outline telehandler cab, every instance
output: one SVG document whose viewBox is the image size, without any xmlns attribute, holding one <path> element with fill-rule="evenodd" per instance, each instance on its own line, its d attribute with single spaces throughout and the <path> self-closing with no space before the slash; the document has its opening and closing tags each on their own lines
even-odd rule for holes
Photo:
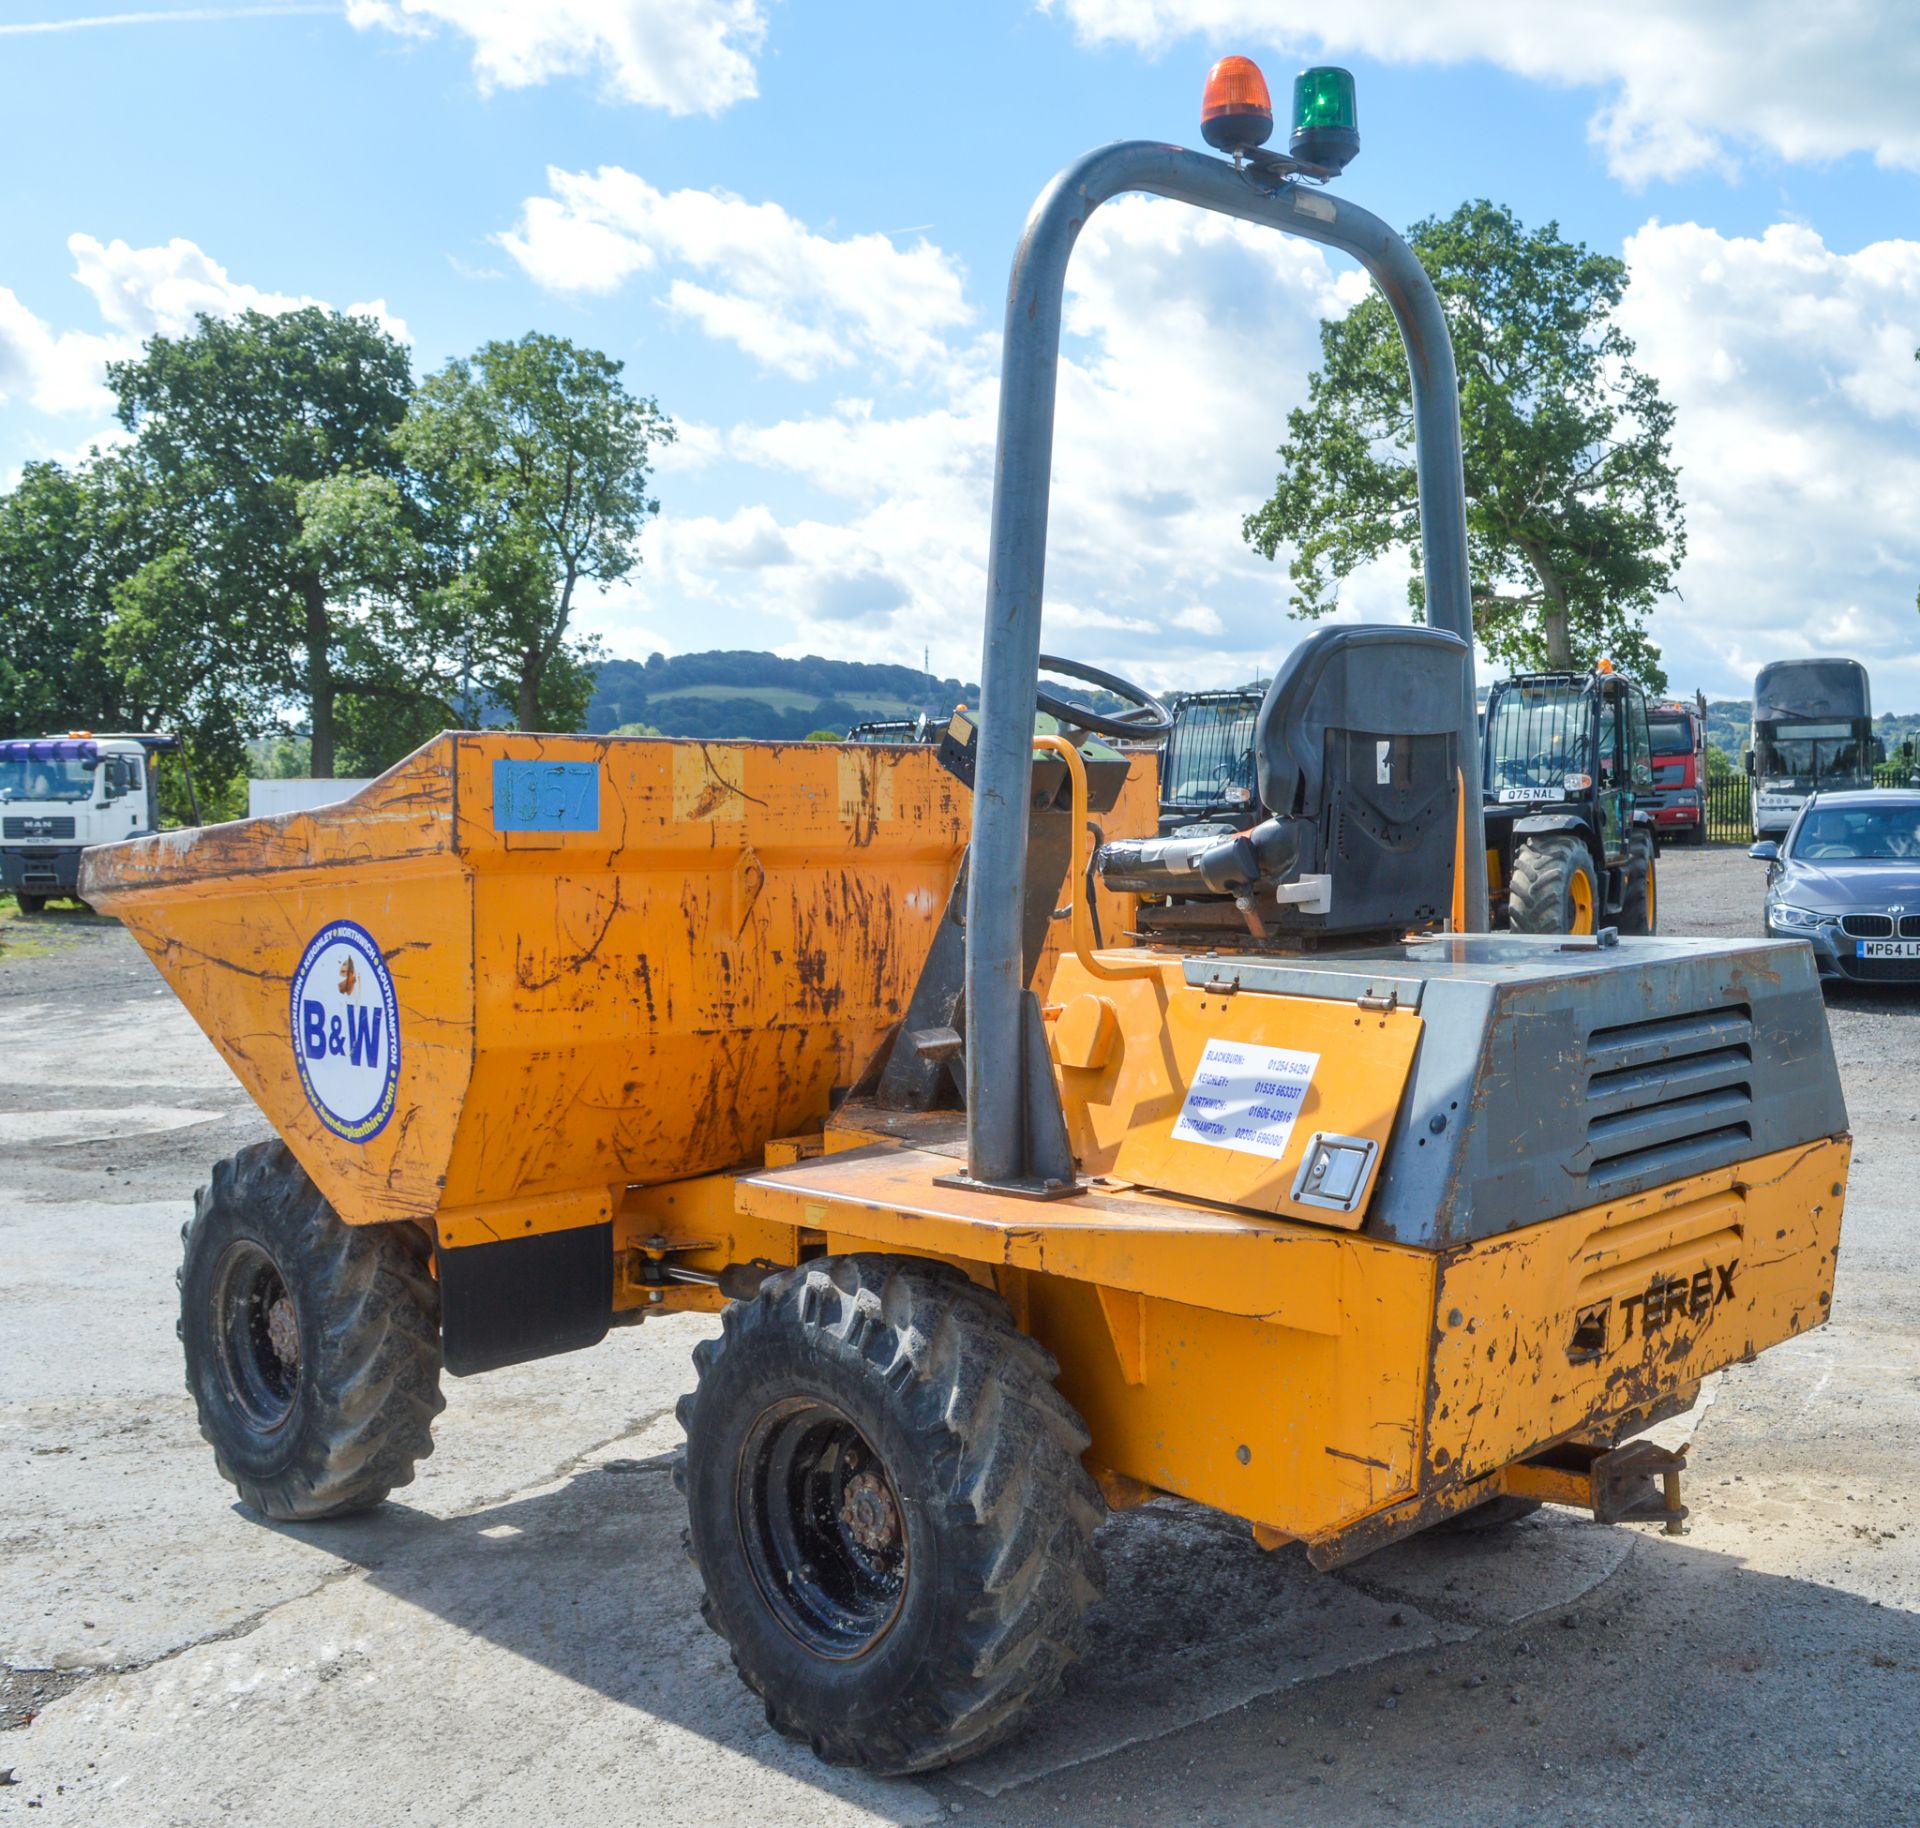
<svg viewBox="0 0 1920 1828">
<path fill-rule="evenodd" d="M 711 1621 L 775 1724 L 829 1759 L 907 1773 L 979 1752 L 1057 1685 L 1102 1586 L 1095 1531 L 1107 1509 L 1167 1493 L 1224 1510 L 1325 1568 L 1494 1500 L 1580 1504 L 1600 1518 L 1679 1518 L 1678 1458 L 1631 1437 L 1692 1403 L 1704 1375 L 1820 1324 L 1829 1309 L 1848 1161 L 1847 1120 L 1810 953 L 1800 945 L 1487 934 L 1457 396 L 1446 326 L 1431 286 L 1398 235 L 1324 186 L 1357 144 L 1345 72 L 1304 74 L 1290 158 L 1260 151 L 1271 113 L 1254 67 L 1230 59 L 1210 77 L 1205 133 L 1229 158 L 1133 141 L 1088 154 L 1043 192 L 1018 247 L 1007 307 L 981 717 L 935 751 L 923 745 L 779 745 L 449 733 L 342 806 L 119 845 L 90 856 L 85 893 L 126 920 L 281 1134 L 216 1166 L 187 1229 L 181 1319 L 189 1385 L 223 1473 L 267 1517 L 321 1518 L 374 1505 L 428 1452 L 441 1379 L 592 1344 L 614 1323 L 687 1309 L 720 1313 L 682 1408 L 689 1535 Z M 1329 628 L 1300 645 L 1266 692 L 1253 733 L 1259 817 L 1246 831 L 1160 838 L 1146 768 L 1033 733 L 1056 366 L 1066 261 L 1089 214 L 1123 191 L 1147 191 L 1349 251 L 1374 275 L 1401 322 L 1413 378 L 1429 628 Z M 1084 889 L 1093 816 L 1104 822 L 1096 896 Z"/>
<path fill-rule="evenodd" d="M 1494 922 L 1516 932 L 1586 935 L 1609 923 L 1625 934 L 1644 936 L 1657 932 L 1657 855 L 1649 720 L 1644 692 L 1603 660 L 1592 671 L 1538 673 L 1497 681 L 1489 694 L 1483 750 L 1483 785 L 1488 877 Z"/>
<path fill-rule="evenodd" d="M 1258 811 L 1255 795 L 1253 733 L 1264 690 L 1243 689 L 1195 692 L 1182 695 L 1173 708 L 1172 725 L 1161 752 L 1160 832 L 1164 835 L 1190 835 L 1188 828 L 1217 824 L 1236 829 L 1256 822 Z"/>
</svg>

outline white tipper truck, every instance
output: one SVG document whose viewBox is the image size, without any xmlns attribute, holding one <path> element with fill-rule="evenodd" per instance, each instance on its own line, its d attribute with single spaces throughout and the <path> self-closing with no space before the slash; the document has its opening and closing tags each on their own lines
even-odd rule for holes
<svg viewBox="0 0 1920 1828">
<path fill-rule="evenodd" d="M 161 828 L 154 762 L 159 754 L 182 751 L 179 739 L 171 735 L 75 732 L 62 736 L 0 740 L 0 889 L 13 893 L 23 913 L 39 913 L 51 897 L 76 898 L 81 853 L 89 846 L 147 835 Z"/>
</svg>

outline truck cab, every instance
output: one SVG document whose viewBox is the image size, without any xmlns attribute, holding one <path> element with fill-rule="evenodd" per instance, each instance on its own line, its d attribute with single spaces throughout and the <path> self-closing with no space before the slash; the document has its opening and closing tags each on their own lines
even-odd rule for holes
<svg viewBox="0 0 1920 1828">
<path fill-rule="evenodd" d="M 40 913 L 50 898 L 78 898 L 79 857 L 87 847 L 147 835 L 160 828 L 154 756 L 179 747 L 177 738 L 155 735 L 98 735 L 76 731 L 63 736 L 0 741 L 0 888 L 14 894 L 23 913 Z"/>
<path fill-rule="evenodd" d="M 1703 844 L 1706 835 L 1705 770 L 1706 726 L 1703 696 L 1696 704 L 1673 699 L 1648 704 L 1653 788 L 1649 801 L 1656 837 L 1663 842 L 1673 838 L 1689 844 Z"/>
</svg>

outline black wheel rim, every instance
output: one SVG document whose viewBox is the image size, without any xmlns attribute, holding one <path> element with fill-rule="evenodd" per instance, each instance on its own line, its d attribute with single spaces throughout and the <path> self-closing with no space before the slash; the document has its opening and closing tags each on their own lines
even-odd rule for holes
<svg viewBox="0 0 1920 1828">
<path fill-rule="evenodd" d="M 215 1276 L 213 1304 L 214 1333 L 221 1376 L 231 1399 L 253 1426 L 264 1431 L 280 1427 L 291 1413 L 298 1390 L 300 1367 L 298 1314 L 290 1290 L 273 1258 L 259 1245 L 243 1241 L 228 1248 Z"/>
<path fill-rule="evenodd" d="M 884 1637 L 898 1615 L 906 1591 L 910 1558 L 906 1518 L 887 1468 L 852 1422 L 833 1406 L 810 1399 L 791 1399 L 762 1412 L 748 1435 L 739 1463 L 737 1510 L 747 1561 L 764 1603 L 786 1631 L 819 1657 L 845 1661 L 864 1655 Z"/>
</svg>

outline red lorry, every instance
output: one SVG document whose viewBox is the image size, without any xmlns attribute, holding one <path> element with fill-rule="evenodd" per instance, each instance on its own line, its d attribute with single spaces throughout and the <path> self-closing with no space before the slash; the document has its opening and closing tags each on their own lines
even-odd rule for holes
<svg viewBox="0 0 1920 1828">
<path fill-rule="evenodd" d="M 1653 815 L 1656 837 L 1662 841 L 1676 839 L 1693 844 L 1704 843 L 1707 829 L 1706 787 L 1706 709 L 1703 693 L 1693 701 L 1667 700 L 1648 703 L 1654 785 Z"/>
</svg>

